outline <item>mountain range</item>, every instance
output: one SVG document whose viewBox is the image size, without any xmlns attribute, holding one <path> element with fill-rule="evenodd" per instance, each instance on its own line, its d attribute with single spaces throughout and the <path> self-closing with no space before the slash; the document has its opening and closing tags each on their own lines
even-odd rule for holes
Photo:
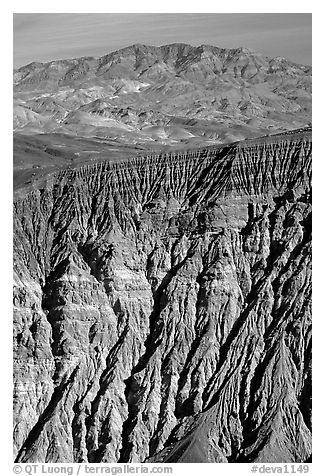
<svg viewBox="0 0 325 476">
<path fill-rule="evenodd" d="M 281 57 L 268 58 L 247 48 L 228 49 L 205 45 L 197 47 L 178 43 L 159 47 L 136 44 L 100 57 L 86 57 L 42 63 L 33 62 L 14 71 L 14 130 L 23 134 L 59 133 L 108 140 L 115 143 L 142 146 L 149 150 L 154 150 L 162 146 L 183 146 L 188 147 L 224 143 L 295 129 L 311 123 L 311 67 L 296 64 Z"/>
</svg>

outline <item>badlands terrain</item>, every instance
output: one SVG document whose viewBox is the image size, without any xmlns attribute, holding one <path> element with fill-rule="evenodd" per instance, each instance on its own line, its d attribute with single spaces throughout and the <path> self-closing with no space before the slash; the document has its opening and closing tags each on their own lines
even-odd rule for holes
<svg viewBox="0 0 325 476">
<path fill-rule="evenodd" d="M 210 46 L 193 47 L 181 44 L 158 47 L 137 45 L 100 57 L 27 64 L 14 73 L 14 459 L 18 462 L 301 462 L 311 461 L 311 203 L 311 68 L 291 63 L 282 58 L 269 59 L 243 48 L 227 50 Z"/>
</svg>

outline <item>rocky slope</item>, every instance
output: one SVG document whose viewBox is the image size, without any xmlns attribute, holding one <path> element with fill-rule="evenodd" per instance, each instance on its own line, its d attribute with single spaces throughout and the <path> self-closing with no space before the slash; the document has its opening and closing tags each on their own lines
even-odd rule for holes
<svg viewBox="0 0 325 476">
<path fill-rule="evenodd" d="M 47 181 L 34 184 L 32 189 L 20 190 L 14 202 L 14 302 L 15 400 L 14 452 L 16 462 L 303 462 L 311 456 L 311 208 L 310 204 L 311 142 L 310 132 L 301 132 L 194 151 L 135 158 L 119 162 L 106 161 L 49 174 Z"/>
<path fill-rule="evenodd" d="M 15 105 L 14 110 L 14 129 L 25 134 L 44 132 L 51 133 L 55 132 L 114 140 L 124 144 L 145 144 L 149 148 L 153 144 L 185 144 L 191 147 L 229 142 L 302 127 L 311 122 L 311 67 L 295 64 L 283 58 L 268 58 L 246 48 L 227 49 L 206 45 L 195 47 L 184 44 L 174 44 L 156 47 L 137 44 L 98 58 L 88 57 L 44 63 L 32 63 L 22 67 L 14 72 Z"/>
</svg>

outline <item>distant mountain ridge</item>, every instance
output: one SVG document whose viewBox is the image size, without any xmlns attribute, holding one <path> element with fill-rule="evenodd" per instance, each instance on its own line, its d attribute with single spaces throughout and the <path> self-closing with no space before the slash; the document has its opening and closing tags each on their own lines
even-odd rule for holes
<svg viewBox="0 0 325 476">
<path fill-rule="evenodd" d="M 281 57 L 270 59 L 259 54 L 248 48 L 243 47 L 227 49 L 209 45 L 202 45 L 197 47 L 182 43 L 175 43 L 158 47 L 139 44 L 135 44 L 99 57 L 92 56 L 69 59 L 49 61 L 44 63 L 40 62 L 33 62 L 14 71 L 14 84 L 19 89 L 35 80 L 55 79 L 55 69 L 60 82 L 70 82 L 95 73 L 100 76 L 121 62 L 134 58 L 134 72 L 142 74 L 159 61 L 172 66 L 177 74 L 186 73 L 189 67 L 200 62 L 216 68 L 211 71 L 215 74 L 223 74 L 233 67 L 242 65 L 241 77 L 251 77 L 252 71 L 247 68 L 250 63 L 255 65 L 257 71 L 274 72 L 275 65 L 294 68 L 295 73 L 299 70 L 303 72 L 311 72 L 311 66 L 299 65 Z M 133 75 L 130 69 L 129 74 Z"/>
<path fill-rule="evenodd" d="M 183 142 L 196 144 L 228 142 L 246 137 L 255 137 L 270 132 L 279 132 L 304 126 L 311 121 L 311 67 L 297 64 L 279 57 L 270 59 L 247 48 L 224 49 L 209 45 L 193 46 L 181 43 L 176 43 L 159 47 L 136 44 L 100 57 L 86 57 L 42 63 L 31 63 L 14 71 L 14 87 L 16 102 L 14 128 L 24 133 L 60 132 L 114 139 L 125 143 L 160 142 L 166 144 Z"/>
</svg>

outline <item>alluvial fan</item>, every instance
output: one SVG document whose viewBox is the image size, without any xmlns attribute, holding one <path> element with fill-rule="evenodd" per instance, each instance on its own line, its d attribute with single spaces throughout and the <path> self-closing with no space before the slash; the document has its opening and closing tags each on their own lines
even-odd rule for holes
<svg viewBox="0 0 325 476">
<path fill-rule="evenodd" d="M 111 162 L 103 161 L 53 173 L 46 179 L 17 194 L 14 205 L 14 262 L 15 400 L 14 453 L 17 462 L 301 462 L 311 457 L 311 131 L 302 131 L 222 146 Z"/>
</svg>

